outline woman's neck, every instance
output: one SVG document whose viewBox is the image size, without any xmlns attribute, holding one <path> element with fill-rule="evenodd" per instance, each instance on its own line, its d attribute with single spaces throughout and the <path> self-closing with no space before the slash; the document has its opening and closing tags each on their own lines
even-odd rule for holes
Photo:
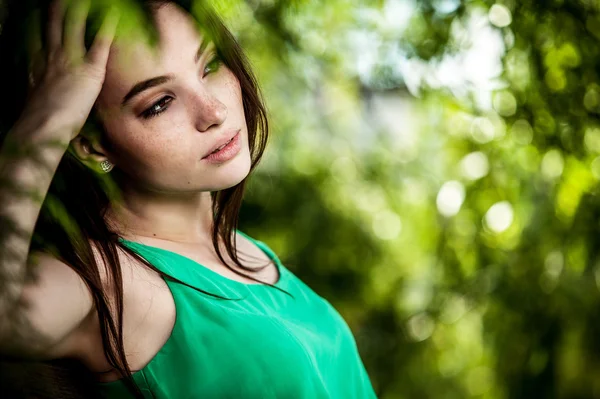
<svg viewBox="0 0 600 399">
<path fill-rule="evenodd" d="M 210 241 L 213 227 L 212 201 L 210 192 L 203 192 L 196 195 L 184 197 L 136 195 L 132 193 L 123 196 L 123 201 L 113 203 L 106 215 L 107 221 L 120 235 L 127 239 L 134 239 L 138 237 L 146 237 L 182 243 L 193 243 Z"/>
</svg>

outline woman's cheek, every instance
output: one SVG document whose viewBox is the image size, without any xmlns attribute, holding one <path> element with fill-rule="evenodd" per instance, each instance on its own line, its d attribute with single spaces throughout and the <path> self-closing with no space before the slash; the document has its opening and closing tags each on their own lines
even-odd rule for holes
<svg viewBox="0 0 600 399">
<path fill-rule="evenodd" d="M 237 100 L 241 100 L 241 86 L 238 79 L 233 72 L 226 68 L 225 70 L 226 74 L 224 85 L 226 90 L 229 94 L 234 96 Z"/>
</svg>

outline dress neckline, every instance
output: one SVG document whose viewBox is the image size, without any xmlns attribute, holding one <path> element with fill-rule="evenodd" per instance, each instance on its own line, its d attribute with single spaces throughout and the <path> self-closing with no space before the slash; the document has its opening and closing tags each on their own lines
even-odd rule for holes
<svg viewBox="0 0 600 399">
<path fill-rule="evenodd" d="M 156 253 L 167 254 L 196 266 L 196 270 L 210 278 L 219 280 L 227 284 L 241 286 L 250 289 L 254 289 L 254 287 L 270 287 L 265 283 L 246 283 L 229 278 L 186 256 L 170 250 L 150 245 L 135 241 L 128 240 L 121 237 L 118 240 L 129 246 L 141 247 Z M 262 242 L 254 239 L 241 231 L 237 230 L 235 231 L 243 236 L 263 251 L 274 264 L 278 273 L 278 280 L 271 285 L 282 288 L 287 277 L 285 268 L 275 253 Z"/>
</svg>

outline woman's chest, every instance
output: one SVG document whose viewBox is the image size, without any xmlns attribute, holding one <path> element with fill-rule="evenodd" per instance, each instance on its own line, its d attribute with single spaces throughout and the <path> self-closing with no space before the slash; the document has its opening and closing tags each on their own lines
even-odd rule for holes
<svg viewBox="0 0 600 399">
<path fill-rule="evenodd" d="M 343 354 L 352 350 L 352 339 L 348 331 L 324 301 L 308 302 L 300 301 L 275 312 L 268 302 L 255 297 L 236 302 L 206 301 L 199 297 L 181 298 L 190 294 L 185 289 L 175 293 L 175 303 L 179 305 L 177 319 L 171 337 L 155 359 L 144 369 L 144 376 L 152 392 L 156 392 L 158 397 L 191 397 L 201 393 L 207 397 L 231 398 L 248 397 L 304 397 L 297 394 L 304 391 L 326 395 L 327 386 L 332 388 L 342 375 L 344 367 Z"/>
<path fill-rule="evenodd" d="M 154 358 L 172 334 L 176 319 L 177 311 L 173 295 L 163 277 L 138 261 L 121 253 L 119 257 L 121 265 L 123 301 L 123 340 L 126 358 L 132 371 L 140 370 Z M 92 371 L 97 372 L 98 379 L 104 382 L 116 380 L 119 376 L 110 365 L 104 353 L 101 334 L 100 321 L 96 313 L 86 325 L 82 342 L 81 358 Z M 253 277 L 272 282 L 278 278 L 277 269 L 262 251 L 255 252 L 256 248 L 249 248 L 263 264 L 270 264 L 263 272 Z M 115 311 L 115 306 L 116 291 L 112 293 L 110 300 Z M 234 280 L 216 266 L 212 269 L 217 273 L 222 274 Z M 205 263 L 206 256 L 199 255 L 198 258 Z M 239 281 L 252 281 L 238 276 Z M 113 317 L 117 320 L 117 313 L 113 311 Z M 189 257 L 195 257 L 193 253 L 189 253 Z"/>
</svg>

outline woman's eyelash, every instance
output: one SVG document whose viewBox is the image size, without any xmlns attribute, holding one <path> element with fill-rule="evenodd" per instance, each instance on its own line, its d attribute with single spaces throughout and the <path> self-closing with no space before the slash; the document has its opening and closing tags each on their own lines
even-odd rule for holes
<svg viewBox="0 0 600 399">
<path fill-rule="evenodd" d="M 153 117 L 158 115 L 163 112 L 168 108 L 168 104 L 174 99 L 168 96 L 165 96 L 159 100 L 142 113 L 141 116 L 145 119 L 149 119 Z"/>
</svg>

